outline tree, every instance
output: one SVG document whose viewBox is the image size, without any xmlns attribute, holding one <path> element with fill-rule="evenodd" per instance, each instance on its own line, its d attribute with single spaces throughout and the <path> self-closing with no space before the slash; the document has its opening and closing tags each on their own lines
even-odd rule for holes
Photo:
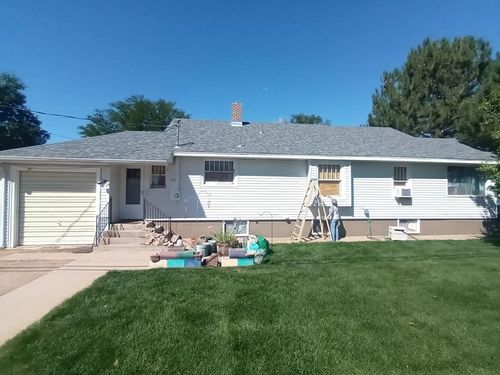
<svg viewBox="0 0 500 375">
<path fill-rule="evenodd" d="M 290 123 L 311 124 L 327 124 L 330 122 L 327 120 L 323 121 L 322 117 L 318 115 L 313 114 L 307 115 L 303 113 L 297 113 L 299 114 L 295 114 L 291 115 Z"/>
<path fill-rule="evenodd" d="M 182 110 L 176 107 L 174 102 L 167 101 L 162 99 L 155 101 L 148 99 L 140 95 L 138 96 L 132 96 L 122 101 L 118 101 L 110 104 L 110 108 L 103 110 L 96 110 L 95 113 L 89 116 L 89 123 L 79 127 L 80 134 L 84 137 L 88 137 L 118 132 L 126 130 L 159 131 L 164 130 L 174 118 L 189 118 L 189 115 Z"/>
<path fill-rule="evenodd" d="M 23 91 L 25 88 L 24 84 L 15 76 L 11 74 L 3 73 L 0 76 L 0 150 L 44 144 L 50 137 L 49 133 L 41 128 L 41 122 L 26 106 L 26 97 Z"/>
<path fill-rule="evenodd" d="M 459 120 L 459 124 L 457 136 L 466 143 L 476 148 L 493 151 L 497 148 L 497 140 L 493 136 L 493 132 L 500 131 L 500 127 L 491 117 L 493 112 L 492 107 L 494 105 L 496 96 L 500 85 L 500 54 L 497 54 L 496 60 L 492 61 L 489 65 L 481 86 L 481 90 L 476 94 L 474 99 L 467 103 L 467 109 Z"/>
<path fill-rule="evenodd" d="M 382 85 L 372 97 L 373 105 L 368 121 L 370 126 L 389 126 L 412 135 L 430 134 L 435 137 L 448 137 L 455 136 L 468 143 L 474 144 L 473 135 L 463 131 L 464 123 L 476 122 L 475 101 L 485 76 L 486 71 L 491 61 L 491 48 L 485 40 L 462 36 L 451 41 L 444 39 L 433 41 L 425 39 L 421 46 L 411 50 L 403 67 L 383 74 Z"/>
</svg>

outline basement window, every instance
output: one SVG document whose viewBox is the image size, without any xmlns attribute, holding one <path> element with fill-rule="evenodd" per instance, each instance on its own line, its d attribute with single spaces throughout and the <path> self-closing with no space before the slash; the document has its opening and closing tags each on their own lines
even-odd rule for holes
<svg viewBox="0 0 500 375">
<path fill-rule="evenodd" d="M 166 166 L 162 165 L 154 165 L 152 166 L 151 175 L 151 183 L 150 187 L 153 188 L 165 188 L 166 184 Z"/>
<path fill-rule="evenodd" d="M 233 161 L 216 161 L 205 161 L 205 169 L 204 173 L 205 177 L 205 182 L 233 182 L 234 176 L 234 165 Z"/>
<path fill-rule="evenodd" d="M 399 227 L 403 227 L 407 233 L 420 233 L 420 220 L 418 219 L 399 219 L 398 221 L 398 225 Z"/>
<path fill-rule="evenodd" d="M 318 180 L 320 192 L 321 196 L 337 196 L 341 195 L 341 191 L 340 187 L 341 183 L 340 169 L 340 165 L 332 164 L 318 164 Z"/>
<path fill-rule="evenodd" d="M 249 221 L 245 220 L 234 220 L 230 221 L 224 221 L 224 232 L 227 233 L 233 233 L 237 236 L 248 236 L 249 234 Z"/>
</svg>

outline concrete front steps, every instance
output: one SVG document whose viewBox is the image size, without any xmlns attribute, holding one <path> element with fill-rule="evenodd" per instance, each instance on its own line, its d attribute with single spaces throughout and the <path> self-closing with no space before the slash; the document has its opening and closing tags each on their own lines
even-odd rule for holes
<svg viewBox="0 0 500 375">
<path fill-rule="evenodd" d="M 135 221 L 133 222 L 124 222 L 111 224 L 109 229 L 103 235 L 99 244 L 99 250 L 112 250 L 120 248 L 130 250 L 132 249 L 137 250 L 151 250 L 151 246 L 145 245 L 146 238 L 145 236 L 146 232 L 144 230 L 146 225 L 141 221 Z"/>
</svg>

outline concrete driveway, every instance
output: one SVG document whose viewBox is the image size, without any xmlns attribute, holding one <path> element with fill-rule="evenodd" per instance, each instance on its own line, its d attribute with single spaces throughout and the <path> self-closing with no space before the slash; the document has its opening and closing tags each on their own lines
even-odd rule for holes
<svg viewBox="0 0 500 375">
<path fill-rule="evenodd" d="M 72 261 L 71 259 L 51 260 L 3 260 L 0 256 L 0 296 L 18 288 L 25 284 L 30 282 Z"/>
<path fill-rule="evenodd" d="M 89 286 L 98 278 L 110 270 L 122 270 L 149 269 L 149 251 L 139 251 L 133 248 L 108 250 L 104 246 L 91 253 L 74 253 L 75 248 L 19 248 L 8 250 L 0 250 L 0 346 L 21 331 L 40 319 L 55 307 L 79 291 Z"/>
</svg>

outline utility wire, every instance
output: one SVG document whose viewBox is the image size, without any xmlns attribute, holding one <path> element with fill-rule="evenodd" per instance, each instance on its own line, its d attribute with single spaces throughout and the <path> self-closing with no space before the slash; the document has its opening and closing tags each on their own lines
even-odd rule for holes
<svg viewBox="0 0 500 375">
<path fill-rule="evenodd" d="M 51 116 L 65 118 L 78 120 L 93 121 L 88 117 L 82 117 L 70 115 L 56 113 L 52 113 L 43 111 L 33 110 L 32 109 L 19 107 L 0 104 L 0 107 L 16 110 L 19 110 L 28 112 L 32 112 L 38 114 L 47 116 Z M 163 124 L 147 123 L 146 126 L 154 126 L 163 127 L 165 131 L 169 126 L 169 124 Z M 121 123 L 124 125 L 130 125 L 134 126 L 138 123 Z"/>
<path fill-rule="evenodd" d="M 63 138 L 70 140 L 78 140 L 80 139 L 74 138 L 73 138 L 57 134 L 51 132 L 47 132 L 52 136 Z"/>
<path fill-rule="evenodd" d="M 41 111 L 31 109 L 27 108 L 12 106 L 1 104 L 0 103 L 0 107 L 16 110 L 20 110 L 23 111 L 36 113 L 42 115 L 60 117 L 73 119 L 90 121 L 88 117 L 86 118 L 70 115 L 61 114 L 57 113 L 52 113 Z"/>
</svg>

